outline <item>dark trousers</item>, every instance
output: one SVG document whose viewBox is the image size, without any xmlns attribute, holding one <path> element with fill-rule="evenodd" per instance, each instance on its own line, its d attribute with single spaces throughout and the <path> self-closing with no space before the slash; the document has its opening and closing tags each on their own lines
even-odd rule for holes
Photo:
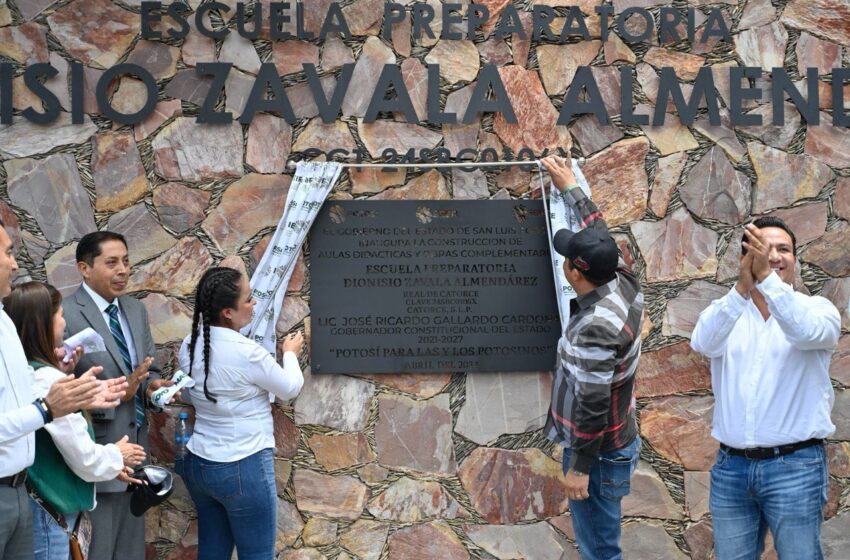
<svg viewBox="0 0 850 560">
<path fill-rule="evenodd" d="M 29 497 L 23 484 L 16 487 L 6 486 L 0 486 L 0 559 L 7 560 L 31 560 L 34 554 L 33 549 L 33 535 L 32 512 L 28 502 Z"/>
<path fill-rule="evenodd" d="M 144 517 L 134 517 L 130 511 L 130 503 L 131 493 L 124 492 L 114 493 L 97 493 L 97 507 L 91 512 L 92 534 L 92 540 L 88 557 L 93 560 L 145 560 L 145 544 Z"/>
</svg>

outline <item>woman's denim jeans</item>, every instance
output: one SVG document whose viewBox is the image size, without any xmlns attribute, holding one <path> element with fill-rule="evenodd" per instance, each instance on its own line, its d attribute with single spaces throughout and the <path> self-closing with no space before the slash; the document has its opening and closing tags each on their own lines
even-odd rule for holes
<svg viewBox="0 0 850 560">
<path fill-rule="evenodd" d="M 274 557 L 275 552 L 277 500 L 272 449 L 264 449 L 239 461 L 222 463 L 211 461 L 198 457 L 187 451 L 186 458 L 176 460 L 175 470 L 184 480 L 197 509 L 198 517 L 198 560 L 230 560 L 234 544 L 240 560 L 268 560 Z"/>
<path fill-rule="evenodd" d="M 68 560 L 70 555 L 69 536 L 59 525 L 54 518 L 50 515 L 37 503 L 33 499 L 29 498 L 33 514 L 34 560 Z M 71 530 L 75 527 L 76 521 L 79 514 L 70 514 L 65 516 L 66 523 Z"/>
<path fill-rule="evenodd" d="M 719 450 L 715 464 L 711 471 L 710 508 L 713 520 L 715 550 L 718 560 L 758 560 L 763 550 L 766 531 L 770 529 L 780 559 L 796 559 L 815 560 L 823 558 L 820 541 L 820 534 L 824 508 L 827 499 L 828 477 L 826 454 L 823 445 L 815 445 L 772 459 L 752 460 Z"/>
<path fill-rule="evenodd" d="M 569 500 L 572 523 L 582 560 L 620 560 L 622 555 L 619 543 L 621 532 L 621 499 L 630 493 L 630 479 L 638 463 L 641 441 L 638 436 L 624 448 L 601 455 L 592 468 L 589 474 L 588 487 L 589 497 L 584 500 Z M 571 453 L 571 448 L 564 448 L 563 468 L 566 473 Z"/>
</svg>

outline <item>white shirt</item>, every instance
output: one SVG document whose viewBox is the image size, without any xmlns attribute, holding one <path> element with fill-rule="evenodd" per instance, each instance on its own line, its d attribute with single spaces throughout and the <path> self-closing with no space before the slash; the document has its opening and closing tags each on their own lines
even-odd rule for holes
<svg viewBox="0 0 850 560">
<path fill-rule="evenodd" d="M 203 335 L 199 334 L 195 349 L 192 376 L 196 383 L 189 391 L 195 410 L 194 432 L 187 446 L 192 453 L 207 460 L 222 462 L 237 461 L 264 449 L 274 448 L 273 423 L 269 393 L 283 400 L 294 398 L 302 387 L 304 380 L 296 355 L 290 351 L 284 354 L 282 368 L 267 350 L 252 340 L 231 329 L 212 326 L 210 330 L 211 355 L 207 387 L 217 402 L 209 401 L 204 394 Z M 188 348 L 190 337 L 185 337 L 178 358 L 180 368 L 188 374 L 190 361 Z"/>
<path fill-rule="evenodd" d="M 768 447 L 794 443 L 814 438 L 826 438 L 836 430 L 829 416 L 835 399 L 828 372 L 830 360 L 840 334 L 840 316 L 834 305 L 823 297 L 806 295 L 796 292 L 773 272 L 756 287 L 764 295 L 770 314 L 766 322 L 752 301 L 743 297 L 733 288 L 723 297 L 715 301 L 700 314 L 691 339 L 692 348 L 710 358 L 715 403 L 712 436 L 722 443 L 735 448 Z"/>
<path fill-rule="evenodd" d="M 15 327 L 10 317 L 3 310 L 3 306 L 0 302 L 0 478 L 14 475 L 33 464 L 35 449 L 35 441 L 34 432 L 45 424 L 40 411 L 31 403 L 34 399 L 31 384 L 32 369 L 29 365 Z"/>
<path fill-rule="evenodd" d="M 77 476 L 88 482 L 99 482 L 113 480 L 123 470 L 124 464 L 120 449 L 113 443 L 104 445 L 96 444 L 89 435 L 87 422 L 82 413 L 73 413 L 57 419 L 46 425 L 45 428 L 68 466 Z M 52 367 L 42 367 L 34 372 L 33 392 L 36 398 L 45 396 L 53 383 L 65 376 L 62 372 Z"/>
<path fill-rule="evenodd" d="M 129 324 L 117 298 L 112 302 L 107 301 L 92 289 L 83 281 L 82 287 L 89 295 L 100 311 L 106 324 L 107 328 L 110 328 L 110 316 L 105 310 L 110 304 L 114 304 L 118 309 L 118 318 L 127 346 L 133 368 L 138 367 L 138 361 L 131 331 L 130 332 Z M 111 337 L 111 328 L 109 335 Z M 77 333 L 69 333 L 72 335 Z"/>
</svg>

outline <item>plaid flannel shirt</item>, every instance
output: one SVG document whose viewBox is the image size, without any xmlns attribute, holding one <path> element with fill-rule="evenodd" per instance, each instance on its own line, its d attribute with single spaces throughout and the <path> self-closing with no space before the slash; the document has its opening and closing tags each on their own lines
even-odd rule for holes
<svg viewBox="0 0 850 560">
<path fill-rule="evenodd" d="M 558 352 L 550 408 L 545 433 L 548 438 L 572 450 L 569 467 L 577 472 L 588 473 L 600 455 L 625 447 L 637 436 L 634 383 L 641 346 L 640 334 L 644 303 L 638 278 L 625 264 L 621 257 L 615 279 L 573 300 L 568 325 L 558 344 Z M 578 211 L 584 226 L 607 230 L 607 226 L 595 204 L 578 187 L 564 193 L 569 205 Z"/>
</svg>

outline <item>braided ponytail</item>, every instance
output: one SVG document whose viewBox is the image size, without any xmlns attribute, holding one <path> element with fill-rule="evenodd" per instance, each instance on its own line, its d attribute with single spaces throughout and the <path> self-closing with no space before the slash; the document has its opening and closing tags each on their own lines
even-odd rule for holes
<svg viewBox="0 0 850 560">
<path fill-rule="evenodd" d="M 194 310 L 189 347 L 189 368 L 188 375 L 192 377 L 192 372 L 194 357 L 194 352 L 198 336 L 198 327 L 201 314 L 200 307 L 197 303 L 197 291 L 196 293 L 196 302 Z"/>
<path fill-rule="evenodd" d="M 190 363 L 190 376 L 195 354 L 200 325 L 203 331 L 204 392 L 207 399 L 213 402 L 218 402 L 208 388 L 209 371 L 212 349 L 210 343 L 210 326 L 220 322 L 220 315 L 222 310 L 236 307 L 240 296 L 240 287 L 241 273 L 233 269 L 224 267 L 214 267 L 207 270 L 202 277 L 196 289 L 192 331 L 189 345 Z"/>
<path fill-rule="evenodd" d="M 215 403 L 217 401 L 208 389 L 209 369 L 211 350 L 209 338 L 210 334 L 210 318 L 208 315 L 204 317 L 203 326 L 203 334 L 204 344 L 203 351 L 204 371 L 205 375 L 204 382 L 204 393 L 207 399 Z"/>
</svg>

